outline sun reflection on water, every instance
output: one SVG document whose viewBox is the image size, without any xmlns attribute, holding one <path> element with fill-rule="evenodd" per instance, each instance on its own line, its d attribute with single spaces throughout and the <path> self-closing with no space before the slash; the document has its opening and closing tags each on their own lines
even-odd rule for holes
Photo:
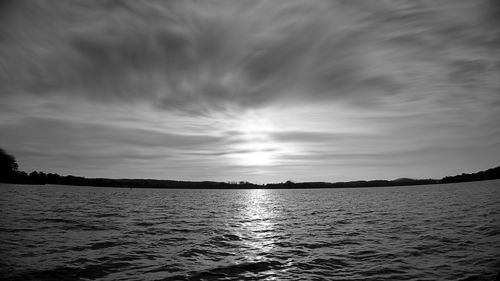
<svg viewBox="0 0 500 281">
<path fill-rule="evenodd" d="M 253 261 L 258 261 L 265 260 L 267 256 L 271 253 L 279 236 L 276 230 L 276 224 L 280 217 L 280 213 L 276 209 L 271 207 L 272 196 L 270 190 L 260 189 L 247 190 L 244 197 L 245 203 L 238 214 L 238 218 L 241 222 L 241 227 L 238 228 L 238 235 L 244 238 L 242 247 L 248 260 Z"/>
</svg>

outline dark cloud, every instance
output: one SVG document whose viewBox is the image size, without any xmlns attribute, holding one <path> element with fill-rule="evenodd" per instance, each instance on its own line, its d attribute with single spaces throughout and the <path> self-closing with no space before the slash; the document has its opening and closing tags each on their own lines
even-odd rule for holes
<svg viewBox="0 0 500 281">
<path fill-rule="evenodd" d="M 427 56 L 427 60 L 442 59 L 431 55 L 440 47 L 460 44 L 479 51 L 488 42 L 499 42 L 493 37 L 497 29 L 492 20 L 485 20 L 480 16 L 490 13 L 486 8 L 495 4 L 483 1 L 473 4 L 462 1 L 431 3 L 416 1 L 395 1 L 360 3 L 337 1 L 279 1 L 271 3 L 256 1 L 252 3 L 219 1 L 201 2 L 171 1 L 25 1 L 5 2 L 7 16 L 2 20 L 0 56 L 0 78 L 3 94 L 24 92 L 83 96 L 93 100 L 115 102 L 146 101 L 164 108 L 185 110 L 189 112 L 224 109 L 229 106 L 258 107 L 277 101 L 314 100 L 345 98 L 355 100 L 364 99 L 366 105 L 380 96 L 396 94 L 412 87 L 412 80 L 407 77 L 394 77 L 393 71 L 385 67 L 393 61 L 410 64 L 417 59 Z M 384 50 L 388 55 L 375 55 Z M 409 55 L 400 58 L 402 52 Z"/>
<path fill-rule="evenodd" d="M 208 151 L 204 152 L 188 152 L 184 153 L 187 155 L 202 156 L 228 156 L 242 154 L 247 154 L 256 152 L 256 150 L 248 149 L 234 149 L 236 150 L 232 150 L 213 152 Z M 259 152 L 275 152 L 279 150 L 273 148 L 269 148 L 267 149 L 260 149 Z"/>
<path fill-rule="evenodd" d="M 454 61 L 450 67 L 451 71 L 450 76 L 450 80 L 460 85 L 467 86 L 479 86 L 483 85 L 488 82 L 483 80 L 488 69 L 488 63 L 484 61 L 480 60 L 458 60 Z"/>
</svg>

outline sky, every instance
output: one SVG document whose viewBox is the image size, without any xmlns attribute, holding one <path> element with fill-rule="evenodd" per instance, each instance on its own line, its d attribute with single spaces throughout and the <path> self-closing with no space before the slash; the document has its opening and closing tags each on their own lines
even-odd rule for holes
<svg viewBox="0 0 500 281">
<path fill-rule="evenodd" d="M 0 147 L 16 157 L 20 169 L 29 172 L 33 170 L 90 177 L 269 182 L 298 181 L 343 181 L 363 179 L 434 178 L 491 168 L 500 165 L 500 6 L 496 0 L 376 0 L 365 1 L 265 0 L 261 1 L 215 0 L 144 1 L 96 0 L 11 0 L 0 2 Z"/>
</svg>

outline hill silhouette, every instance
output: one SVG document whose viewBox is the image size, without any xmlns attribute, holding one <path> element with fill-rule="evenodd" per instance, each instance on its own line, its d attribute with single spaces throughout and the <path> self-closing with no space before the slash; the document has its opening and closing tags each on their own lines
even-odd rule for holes
<svg viewBox="0 0 500 281">
<path fill-rule="evenodd" d="M 148 179 L 120 179 L 98 178 L 88 178 L 70 175 L 63 176 L 56 173 L 46 173 L 39 171 L 34 171 L 29 174 L 23 171 L 19 171 L 17 162 L 14 156 L 7 154 L 4 150 L 0 148 L 0 183 L 29 184 L 48 184 L 107 187 L 156 188 L 175 188 L 219 189 L 245 189 L 250 188 L 287 189 L 310 188 L 340 188 L 363 187 L 400 186 L 451 183 L 500 179 L 500 166 L 498 167 L 475 173 L 450 176 L 445 177 L 441 179 L 420 179 L 400 178 L 393 180 L 380 180 L 337 182 L 332 183 L 328 182 L 304 182 L 296 183 L 289 181 L 282 183 L 271 183 L 260 185 L 248 182 L 187 181 L 162 180 Z"/>
</svg>

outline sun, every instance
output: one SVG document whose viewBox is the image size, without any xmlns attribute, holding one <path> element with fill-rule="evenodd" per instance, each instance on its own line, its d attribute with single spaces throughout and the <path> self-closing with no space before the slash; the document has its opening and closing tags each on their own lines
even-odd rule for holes
<svg viewBox="0 0 500 281">
<path fill-rule="evenodd" d="M 243 166 L 271 166 L 277 159 L 279 152 L 279 144 L 271 137 L 272 133 L 277 131 L 277 128 L 265 114 L 259 114 L 252 112 L 244 115 L 238 120 L 235 123 L 235 129 L 241 138 L 235 148 L 237 152 L 233 156 L 237 164 Z"/>
<path fill-rule="evenodd" d="M 266 166 L 271 165 L 273 161 L 273 157 L 272 153 L 264 151 L 251 151 L 253 152 L 244 153 L 244 154 L 239 157 L 241 157 L 239 161 L 240 164 L 246 166 Z"/>
</svg>

